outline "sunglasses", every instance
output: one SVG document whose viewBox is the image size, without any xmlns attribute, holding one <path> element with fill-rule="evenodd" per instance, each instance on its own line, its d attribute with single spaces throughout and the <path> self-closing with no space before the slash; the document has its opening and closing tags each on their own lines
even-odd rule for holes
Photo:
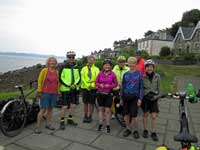
<svg viewBox="0 0 200 150">
<path fill-rule="evenodd" d="M 67 57 L 70 59 L 74 59 L 76 57 L 71 56 Z"/>
</svg>

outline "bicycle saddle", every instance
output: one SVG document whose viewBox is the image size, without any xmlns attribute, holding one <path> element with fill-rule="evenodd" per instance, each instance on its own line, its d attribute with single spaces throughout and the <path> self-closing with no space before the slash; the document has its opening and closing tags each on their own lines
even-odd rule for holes
<svg viewBox="0 0 200 150">
<path fill-rule="evenodd" d="M 23 85 L 16 85 L 15 88 L 23 88 L 25 86 Z"/>
</svg>

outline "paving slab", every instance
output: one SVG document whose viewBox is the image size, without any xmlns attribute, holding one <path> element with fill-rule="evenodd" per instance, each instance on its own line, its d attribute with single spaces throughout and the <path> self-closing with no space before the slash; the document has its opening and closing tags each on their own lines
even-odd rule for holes
<svg viewBox="0 0 200 150">
<path fill-rule="evenodd" d="M 129 140 L 122 138 L 115 137 L 103 134 L 96 140 L 96 141 L 92 143 L 93 146 L 101 148 L 105 150 L 112 150 L 110 149 L 118 150 L 122 150 L 123 148 L 127 150 L 143 150 L 144 148 L 144 144 L 139 142 Z"/>
<path fill-rule="evenodd" d="M 32 130 L 25 128 L 20 134 L 16 136 L 11 138 L 12 137 L 8 137 L 4 136 L 2 132 L 0 132 L 0 145 L 4 146 L 12 143 L 19 139 L 20 139 L 29 135 L 33 133 L 33 130 Z"/>
<path fill-rule="evenodd" d="M 20 146 L 18 146 L 14 144 L 11 144 L 6 146 L 2 149 L 5 150 L 29 150 Z M 1 150 L 1 149 L 0 148 L 0 150 Z"/>
<path fill-rule="evenodd" d="M 44 133 L 40 133 L 42 134 L 31 134 L 31 135 L 21 139 L 17 141 L 15 141 L 15 145 L 16 144 L 20 146 L 25 147 L 32 150 L 60 150 L 62 149 L 71 143 L 71 141 L 69 141 L 65 139 L 65 140 L 61 138 L 48 134 Z"/>
<path fill-rule="evenodd" d="M 56 135 L 58 137 L 60 137 L 64 139 L 73 141 L 85 144 L 88 144 L 95 140 L 100 133 L 98 132 L 87 130 L 75 127 L 69 127 L 71 126 L 65 128 L 67 129 L 64 130 L 59 130 L 53 134 Z"/>
<path fill-rule="evenodd" d="M 165 136 L 164 144 L 168 146 L 169 148 L 178 150 L 181 146 L 180 142 L 178 142 L 174 141 L 174 135 L 178 134 L 176 133 L 178 132 L 167 131 L 166 135 Z"/>
<path fill-rule="evenodd" d="M 100 150 L 97 148 L 95 148 L 91 146 L 85 145 L 78 143 L 75 142 L 71 144 L 64 149 L 65 150 Z"/>
</svg>

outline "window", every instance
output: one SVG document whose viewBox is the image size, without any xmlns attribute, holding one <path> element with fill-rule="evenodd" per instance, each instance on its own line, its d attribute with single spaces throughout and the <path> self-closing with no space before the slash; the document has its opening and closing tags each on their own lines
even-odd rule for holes
<svg viewBox="0 0 200 150">
<path fill-rule="evenodd" d="M 200 31 L 199 29 L 197 38 L 200 42 Z"/>
<path fill-rule="evenodd" d="M 200 43 L 196 43 L 195 46 L 196 49 L 200 49 Z"/>
</svg>

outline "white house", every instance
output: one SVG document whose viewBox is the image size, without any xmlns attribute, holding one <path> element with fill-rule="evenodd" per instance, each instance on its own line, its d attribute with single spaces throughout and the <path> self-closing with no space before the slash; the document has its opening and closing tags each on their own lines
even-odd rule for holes
<svg viewBox="0 0 200 150">
<path fill-rule="evenodd" d="M 147 51 L 149 55 L 159 55 L 159 53 L 162 47 L 167 46 L 171 49 L 173 48 L 173 37 L 170 35 L 165 32 L 167 31 L 161 31 L 161 30 L 157 32 L 154 32 L 151 34 L 142 39 L 139 39 L 138 42 L 138 50 L 143 50 Z"/>
</svg>

